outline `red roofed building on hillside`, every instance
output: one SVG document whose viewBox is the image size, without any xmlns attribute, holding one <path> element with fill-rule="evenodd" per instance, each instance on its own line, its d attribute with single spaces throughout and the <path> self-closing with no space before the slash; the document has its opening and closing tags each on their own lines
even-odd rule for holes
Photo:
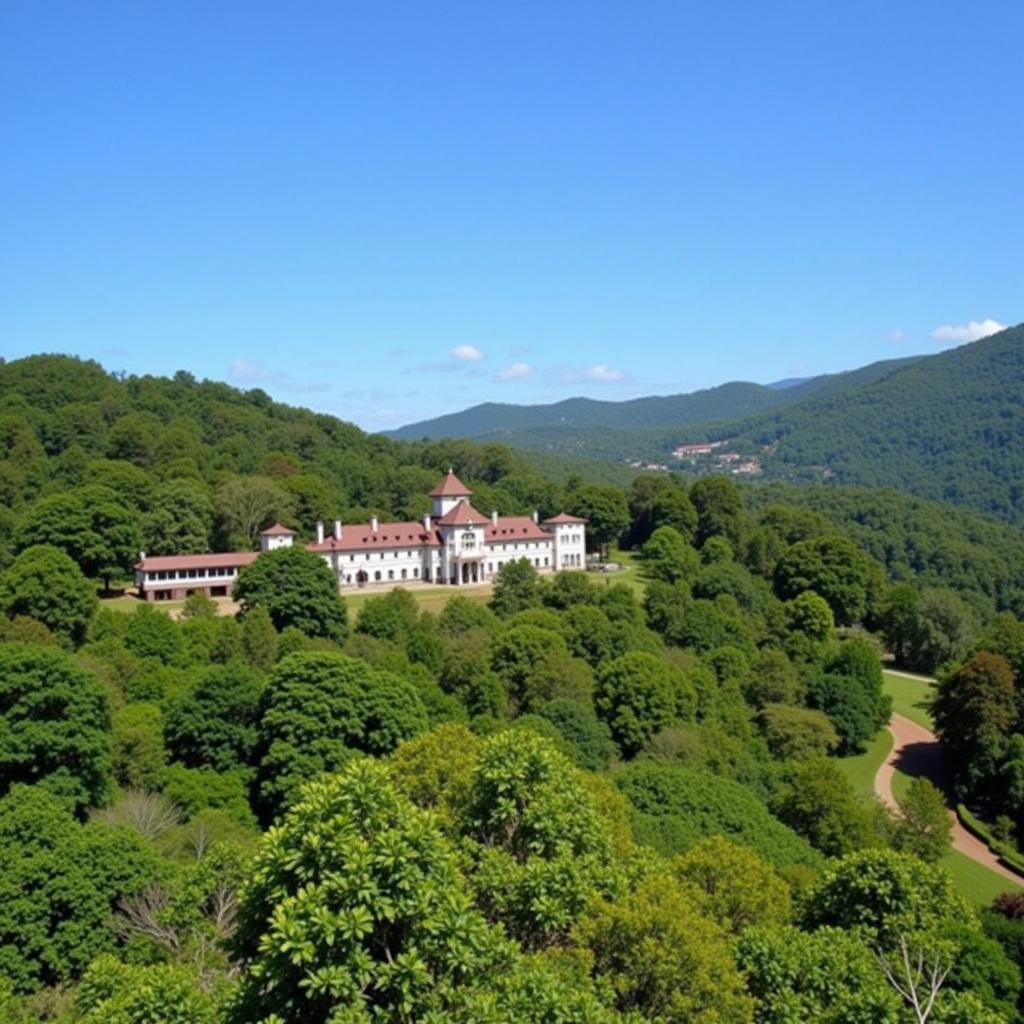
<svg viewBox="0 0 1024 1024">
<path fill-rule="evenodd" d="M 434 510 L 420 522 L 382 523 L 374 516 L 369 523 L 346 527 L 337 519 L 328 535 L 322 522 L 317 524 L 315 539 L 305 546 L 323 557 L 336 576 L 341 591 L 367 587 L 387 588 L 417 582 L 457 585 L 490 581 L 505 563 L 525 558 L 540 572 L 585 568 L 585 519 L 562 513 L 540 522 L 537 517 L 485 515 L 470 504 L 471 493 L 451 470 L 431 493 Z M 147 557 L 143 552 L 134 570 L 140 595 L 149 600 L 181 599 L 198 591 L 213 597 L 229 596 L 240 568 L 256 559 L 258 552 Z M 297 533 L 277 523 L 260 533 L 261 552 L 292 545 Z"/>
</svg>

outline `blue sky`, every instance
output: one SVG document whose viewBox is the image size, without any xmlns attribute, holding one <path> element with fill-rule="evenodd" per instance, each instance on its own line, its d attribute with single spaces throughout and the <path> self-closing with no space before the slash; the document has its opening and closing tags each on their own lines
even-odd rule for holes
<svg viewBox="0 0 1024 1024">
<path fill-rule="evenodd" d="M 0 350 L 7 359 L 38 351 L 72 352 L 130 372 L 190 372 L 251 387 L 380 429 L 485 401 L 546 402 L 576 394 L 614 398 L 829 371 L 959 343 L 1024 317 L 1024 80 L 1019 71 L 1024 4 L 1014 2 L 540 3 L 35 3 L 8 0 L 0 6 Z"/>
</svg>

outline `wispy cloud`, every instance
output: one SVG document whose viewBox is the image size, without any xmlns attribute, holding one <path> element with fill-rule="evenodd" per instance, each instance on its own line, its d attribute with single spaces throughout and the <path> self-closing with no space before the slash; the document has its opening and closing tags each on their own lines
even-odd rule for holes
<svg viewBox="0 0 1024 1024">
<path fill-rule="evenodd" d="M 886 339 L 890 344 L 897 345 L 904 343 L 909 337 L 908 332 L 902 329 L 894 329 L 887 334 Z"/>
<path fill-rule="evenodd" d="M 287 372 L 270 370 L 262 362 L 244 359 L 236 359 L 229 365 L 229 379 L 236 384 L 253 387 L 270 386 L 296 394 L 313 393 L 320 393 L 330 390 L 331 385 L 325 381 L 305 381 L 297 379 Z"/>
<path fill-rule="evenodd" d="M 584 377 L 589 380 L 601 382 L 615 382 L 622 381 L 626 375 L 624 371 L 620 369 L 611 367 L 605 364 L 597 364 L 588 368 L 584 373 Z"/>
<path fill-rule="evenodd" d="M 485 359 L 485 355 L 480 349 L 473 345 L 469 344 L 461 344 L 454 347 L 450 350 L 450 354 L 454 359 L 465 362 L 476 362 Z"/>
<path fill-rule="evenodd" d="M 947 324 L 939 326 L 931 332 L 931 336 L 935 341 L 961 344 L 976 341 L 1006 329 L 1005 325 L 990 317 L 980 321 L 970 321 L 966 324 L 956 325 Z"/>
<path fill-rule="evenodd" d="M 523 379 L 530 376 L 533 370 L 529 363 L 521 362 L 516 362 L 500 371 L 495 375 L 497 380 L 506 381 Z"/>
</svg>

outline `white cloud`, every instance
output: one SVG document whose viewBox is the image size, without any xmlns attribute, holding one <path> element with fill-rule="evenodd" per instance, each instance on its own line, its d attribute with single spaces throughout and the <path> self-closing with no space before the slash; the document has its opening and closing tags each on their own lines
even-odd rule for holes
<svg viewBox="0 0 1024 1024">
<path fill-rule="evenodd" d="M 456 346 L 450 350 L 450 355 L 454 358 L 461 361 L 474 362 L 482 360 L 486 357 L 483 352 L 475 346 L 466 344 Z"/>
<path fill-rule="evenodd" d="M 908 332 L 902 329 L 896 329 L 891 331 L 887 335 L 887 341 L 891 344 L 897 345 L 908 339 Z"/>
<path fill-rule="evenodd" d="M 585 370 L 585 377 L 590 380 L 604 382 L 615 382 L 623 380 L 626 375 L 623 370 L 610 367 L 604 364 L 597 364 Z"/>
<path fill-rule="evenodd" d="M 532 368 L 528 363 L 522 362 L 517 362 L 498 372 L 495 377 L 499 380 L 516 380 L 526 378 L 532 374 Z"/>
<path fill-rule="evenodd" d="M 980 321 L 971 321 L 966 324 L 958 325 L 945 324 L 932 331 L 931 335 L 934 340 L 941 342 L 950 342 L 956 344 L 961 344 L 976 341 L 1006 329 L 1004 325 L 993 319 L 987 318 Z"/>
</svg>

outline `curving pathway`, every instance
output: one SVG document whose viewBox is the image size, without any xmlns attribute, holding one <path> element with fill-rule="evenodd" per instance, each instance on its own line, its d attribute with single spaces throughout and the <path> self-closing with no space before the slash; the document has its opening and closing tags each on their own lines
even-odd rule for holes
<svg viewBox="0 0 1024 1024">
<path fill-rule="evenodd" d="M 876 795 L 889 807 L 898 810 L 892 787 L 893 777 L 897 769 L 911 776 L 925 776 L 941 789 L 946 780 L 942 749 L 936 737 L 932 732 L 902 715 L 893 712 L 888 728 L 894 740 L 893 750 L 885 763 L 879 769 L 873 782 Z M 952 845 L 954 849 L 1018 885 L 1024 885 L 1024 878 L 1002 864 L 986 845 L 963 827 L 954 811 L 950 809 L 949 814 L 953 821 Z"/>
</svg>

